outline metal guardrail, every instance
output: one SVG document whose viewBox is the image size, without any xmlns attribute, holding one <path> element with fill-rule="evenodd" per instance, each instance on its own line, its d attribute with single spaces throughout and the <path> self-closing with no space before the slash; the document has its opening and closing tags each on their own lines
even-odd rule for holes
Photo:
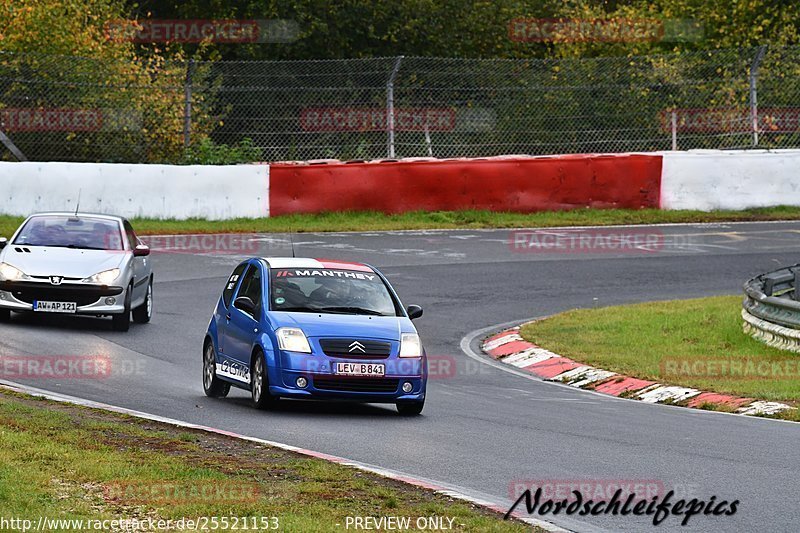
<svg viewBox="0 0 800 533">
<path fill-rule="evenodd" d="M 773 347 L 792 351 L 800 352 L 800 264 L 760 275 L 747 281 L 743 287 L 745 295 L 742 312 L 743 328 L 745 332 Z"/>
</svg>

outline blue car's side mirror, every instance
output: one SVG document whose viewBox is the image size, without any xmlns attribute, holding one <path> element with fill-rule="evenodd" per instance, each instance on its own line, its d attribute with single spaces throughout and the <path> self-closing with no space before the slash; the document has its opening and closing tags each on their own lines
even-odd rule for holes
<svg viewBox="0 0 800 533">
<path fill-rule="evenodd" d="M 421 306 L 415 305 L 409 305 L 407 309 L 407 313 L 409 318 L 413 320 L 422 316 L 423 314 L 423 310 Z"/>
<path fill-rule="evenodd" d="M 237 297 L 234 303 L 234 307 L 254 317 L 255 316 L 256 306 L 254 302 L 250 298 L 245 296 Z"/>
</svg>

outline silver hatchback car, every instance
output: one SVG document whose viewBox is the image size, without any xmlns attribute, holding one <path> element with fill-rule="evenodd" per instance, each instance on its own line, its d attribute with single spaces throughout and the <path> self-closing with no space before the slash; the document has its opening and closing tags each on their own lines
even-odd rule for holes
<svg viewBox="0 0 800 533">
<path fill-rule="evenodd" d="M 34 214 L 25 220 L 10 240 L 0 237 L 0 320 L 9 320 L 10 312 L 65 313 L 112 317 L 113 328 L 118 331 L 128 331 L 132 314 L 133 320 L 139 323 L 149 322 L 153 313 L 153 274 L 149 258 L 150 250 L 136 235 L 129 221 L 121 217 L 95 214 L 54 212 Z"/>
</svg>

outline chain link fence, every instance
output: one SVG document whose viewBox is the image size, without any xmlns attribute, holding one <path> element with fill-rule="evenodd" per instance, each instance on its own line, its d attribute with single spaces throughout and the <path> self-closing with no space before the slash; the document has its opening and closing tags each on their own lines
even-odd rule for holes
<svg viewBox="0 0 800 533">
<path fill-rule="evenodd" d="M 759 47 L 649 56 L 550 60 L 482 60 L 405 57 L 315 61 L 177 62 L 105 63 L 83 58 L 0 53 L 0 138 L 2 159 L 129 162 L 182 162 L 186 147 L 209 142 L 234 146 L 244 141 L 257 149 L 253 157 L 264 161 L 420 157 L 477 157 L 499 155 L 642 151 L 705 148 L 800 148 L 800 47 L 774 48 Z"/>
</svg>

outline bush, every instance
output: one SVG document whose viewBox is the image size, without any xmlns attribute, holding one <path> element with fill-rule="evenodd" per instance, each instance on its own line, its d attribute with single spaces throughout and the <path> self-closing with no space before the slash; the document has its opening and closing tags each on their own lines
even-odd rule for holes
<svg viewBox="0 0 800 533">
<path fill-rule="evenodd" d="M 263 159 L 262 152 L 253 142 L 251 138 L 245 138 L 235 145 L 217 144 L 208 138 L 205 138 L 195 144 L 190 145 L 186 150 L 182 162 L 184 164 L 211 165 L 225 165 L 232 164 L 251 163 L 259 161 Z"/>
</svg>

